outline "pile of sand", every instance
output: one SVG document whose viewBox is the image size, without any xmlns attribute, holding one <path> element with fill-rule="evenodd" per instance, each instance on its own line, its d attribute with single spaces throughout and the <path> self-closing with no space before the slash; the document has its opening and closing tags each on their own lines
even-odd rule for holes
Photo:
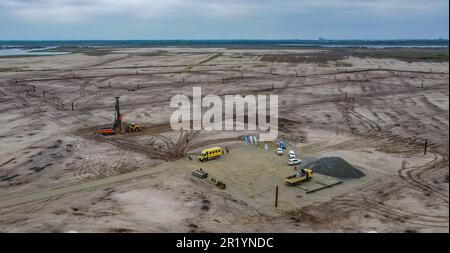
<svg viewBox="0 0 450 253">
<path fill-rule="evenodd" d="M 325 157 L 312 162 L 306 164 L 301 167 L 305 168 L 309 168 L 313 170 L 313 172 L 322 174 L 333 177 L 345 179 L 346 178 L 360 178 L 366 175 L 358 169 L 354 167 L 342 158 L 338 157 Z"/>
</svg>

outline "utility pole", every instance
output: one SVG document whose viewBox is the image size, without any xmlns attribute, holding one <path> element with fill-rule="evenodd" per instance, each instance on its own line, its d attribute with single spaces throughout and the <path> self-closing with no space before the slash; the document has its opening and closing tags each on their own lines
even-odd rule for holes
<svg viewBox="0 0 450 253">
<path fill-rule="evenodd" d="M 278 186 L 276 186 L 275 199 L 275 207 L 278 207 Z"/>
<path fill-rule="evenodd" d="M 427 140 L 425 140 L 424 147 L 424 155 L 426 155 L 427 151 L 427 144 L 428 144 Z"/>
</svg>

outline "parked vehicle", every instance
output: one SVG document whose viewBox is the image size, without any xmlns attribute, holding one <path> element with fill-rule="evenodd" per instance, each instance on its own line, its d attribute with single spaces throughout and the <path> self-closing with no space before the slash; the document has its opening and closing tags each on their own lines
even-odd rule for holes
<svg viewBox="0 0 450 253">
<path fill-rule="evenodd" d="M 288 165 L 291 165 L 292 166 L 301 164 L 301 160 L 299 159 L 294 158 L 292 159 L 288 159 Z"/>
<path fill-rule="evenodd" d="M 284 152 L 282 148 L 278 148 L 276 152 L 277 154 L 277 155 L 281 156 L 285 153 Z"/>
<path fill-rule="evenodd" d="M 219 147 L 214 147 L 212 148 L 204 149 L 198 157 L 199 160 L 203 162 L 213 159 L 216 159 L 220 157 L 223 153 L 222 149 Z"/>
<path fill-rule="evenodd" d="M 131 124 L 127 126 L 126 131 L 127 132 L 138 132 L 142 130 L 142 128 L 139 124 L 133 123 L 131 123 Z"/>
<path fill-rule="evenodd" d="M 291 149 L 288 153 L 288 155 L 289 159 L 293 159 L 296 158 L 295 152 L 292 150 Z"/>
</svg>

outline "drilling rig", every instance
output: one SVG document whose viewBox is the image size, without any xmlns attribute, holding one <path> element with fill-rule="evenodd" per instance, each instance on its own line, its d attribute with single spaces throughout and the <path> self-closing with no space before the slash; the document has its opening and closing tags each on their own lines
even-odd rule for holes
<svg viewBox="0 0 450 253">
<path fill-rule="evenodd" d="M 119 99 L 121 97 L 115 97 L 115 119 L 114 126 L 113 126 L 115 130 L 119 129 L 118 133 L 121 133 L 122 129 L 122 116 L 120 112 L 120 108 Z"/>
<path fill-rule="evenodd" d="M 122 129 L 122 116 L 120 112 L 120 108 L 119 99 L 121 97 L 115 97 L 115 118 L 114 122 L 113 127 L 109 128 L 102 128 L 99 132 L 99 134 L 106 135 L 114 135 L 117 133 L 121 133 Z"/>
</svg>

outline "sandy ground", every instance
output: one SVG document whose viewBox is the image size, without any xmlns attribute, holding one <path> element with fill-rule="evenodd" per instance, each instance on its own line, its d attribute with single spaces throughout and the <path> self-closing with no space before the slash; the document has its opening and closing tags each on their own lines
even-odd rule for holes
<svg viewBox="0 0 450 253">
<path fill-rule="evenodd" d="M 124 48 L 97 55 L 76 54 L 18 58 L 0 58 L 0 141 L 0 231 L 5 232 L 268 232 L 448 232 L 448 135 L 449 101 L 448 62 L 408 62 L 392 59 L 346 57 L 337 61 L 309 62 L 307 57 L 324 51 L 317 50 L 181 48 Z M 168 101 L 176 94 L 192 94 L 192 86 L 201 86 L 203 94 L 279 94 L 279 136 L 303 158 L 312 157 L 340 156 L 367 174 L 361 179 L 345 180 L 342 184 L 310 194 L 298 188 L 286 186 L 282 179 L 293 171 L 284 158 L 276 156 L 273 147 L 268 151 L 256 146 L 243 144 L 240 137 L 247 131 L 183 132 L 172 131 L 168 123 L 171 112 Z M 105 137 L 96 135 L 96 129 L 113 123 L 115 96 L 119 96 L 125 121 L 144 125 L 143 132 Z M 229 147 L 231 153 L 211 162 L 189 161 L 186 156 L 209 146 Z M 191 170 L 201 167 L 227 184 L 227 189 L 220 190 L 190 175 Z M 274 188 L 280 186 L 279 207 L 274 207 Z M 425 139 L 428 143 L 427 155 L 423 155 Z"/>
</svg>

